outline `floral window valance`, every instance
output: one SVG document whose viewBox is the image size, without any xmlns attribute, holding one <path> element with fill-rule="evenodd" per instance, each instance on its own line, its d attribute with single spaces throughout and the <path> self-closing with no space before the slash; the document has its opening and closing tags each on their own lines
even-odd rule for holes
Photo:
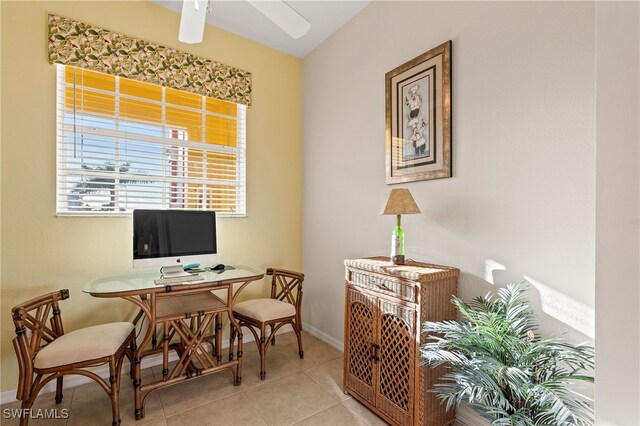
<svg viewBox="0 0 640 426">
<path fill-rule="evenodd" d="M 49 61 L 88 69 L 190 92 L 218 99 L 247 105 L 251 105 L 251 73 L 171 48 L 166 47 L 70 19 L 50 14 L 48 18 L 49 38 Z"/>
</svg>

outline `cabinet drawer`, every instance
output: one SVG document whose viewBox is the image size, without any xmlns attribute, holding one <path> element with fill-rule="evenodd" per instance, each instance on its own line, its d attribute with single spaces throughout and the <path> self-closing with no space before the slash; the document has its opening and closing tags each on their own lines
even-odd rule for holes
<svg viewBox="0 0 640 426">
<path fill-rule="evenodd" d="M 377 274 L 370 272 L 365 272 L 357 270 L 353 270 L 349 268 L 347 280 L 354 286 L 397 297 L 404 300 L 412 302 L 416 302 L 416 284 L 415 282 Z"/>
</svg>

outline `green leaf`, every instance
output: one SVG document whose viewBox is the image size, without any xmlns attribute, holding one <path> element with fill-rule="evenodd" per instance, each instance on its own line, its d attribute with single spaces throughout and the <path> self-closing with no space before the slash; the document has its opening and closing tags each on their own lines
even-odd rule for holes
<svg viewBox="0 0 640 426">
<path fill-rule="evenodd" d="M 573 384 L 577 382 L 593 383 L 593 378 L 581 372 L 593 369 L 594 349 L 586 345 L 573 345 L 557 339 L 542 339 L 535 334 L 536 320 L 526 298 L 528 283 L 508 285 L 484 296 L 465 302 L 456 297 L 452 299 L 463 321 L 424 322 L 423 326 L 426 342 L 420 347 L 422 362 L 433 366 L 445 364 L 450 367 L 449 373 L 445 374 L 434 390 L 450 410 L 462 404 L 471 404 L 474 409 L 497 425 L 534 425 L 567 424 L 587 425 L 593 423 L 593 408 L 590 399 L 572 390 Z"/>
</svg>

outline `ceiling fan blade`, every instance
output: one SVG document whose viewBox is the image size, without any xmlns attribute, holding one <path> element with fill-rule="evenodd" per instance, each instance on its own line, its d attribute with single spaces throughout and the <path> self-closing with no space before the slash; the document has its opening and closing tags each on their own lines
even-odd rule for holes
<svg viewBox="0 0 640 426">
<path fill-rule="evenodd" d="M 303 36 L 307 33 L 311 26 L 310 22 L 308 21 L 297 12 L 281 0 L 248 0 L 249 3 L 262 13 L 293 38 L 297 39 Z"/>
<path fill-rule="evenodd" d="M 204 32 L 206 15 L 207 13 L 207 0 L 183 0 L 183 4 L 181 17 L 178 40 L 185 43 L 193 44 L 202 42 Z"/>
</svg>

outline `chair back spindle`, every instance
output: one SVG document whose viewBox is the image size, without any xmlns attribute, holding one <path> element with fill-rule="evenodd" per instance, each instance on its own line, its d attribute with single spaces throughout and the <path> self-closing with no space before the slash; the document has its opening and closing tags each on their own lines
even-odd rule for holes
<svg viewBox="0 0 640 426">
<path fill-rule="evenodd" d="M 31 415 L 31 408 L 41 390 L 51 381 L 56 381 L 55 401 L 57 405 L 63 401 L 64 376 L 71 374 L 81 375 L 95 381 L 107 394 L 111 401 L 112 425 L 121 425 L 119 400 L 120 386 L 120 374 L 124 357 L 128 356 L 131 361 L 135 342 L 135 324 L 128 322 L 117 322 L 78 329 L 65 334 L 62 322 L 59 301 L 69 299 L 69 291 L 64 289 L 37 297 L 15 306 L 11 311 L 16 334 L 12 342 L 18 360 L 19 376 L 16 397 L 21 403 L 20 426 L 27 426 Z M 109 364 L 109 378 L 105 379 L 86 368 Z M 89 336 L 101 335 L 101 344 L 96 344 Z"/>
<path fill-rule="evenodd" d="M 67 288 L 59 291 L 50 293 L 30 300 L 12 309 L 12 316 L 15 327 L 16 336 L 13 340 L 13 345 L 18 361 L 20 374 L 16 398 L 22 401 L 25 396 L 30 394 L 31 390 L 33 373 L 33 361 L 38 352 L 45 346 L 64 334 L 58 301 L 67 299 L 69 295 Z"/>
<path fill-rule="evenodd" d="M 297 306 L 302 290 L 302 284 L 304 279 L 304 275 L 296 272 L 279 269 L 269 268 L 267 271 L 267 275 L 272 275 L 271 298 L 286 302 L 291 304 Z"/>
<path fill-rule="evenodd" d="M 12 309 L 12 315 L 15 327 L 17 337 L 28 339 L 28 345 L 30 354 L 33 358 L 40 349 L 64 334 L 59 305 L 58 301 L 68 299 L 69 293 L 67 289 L 63 289 L 28 301 Z"/>
</svg>

